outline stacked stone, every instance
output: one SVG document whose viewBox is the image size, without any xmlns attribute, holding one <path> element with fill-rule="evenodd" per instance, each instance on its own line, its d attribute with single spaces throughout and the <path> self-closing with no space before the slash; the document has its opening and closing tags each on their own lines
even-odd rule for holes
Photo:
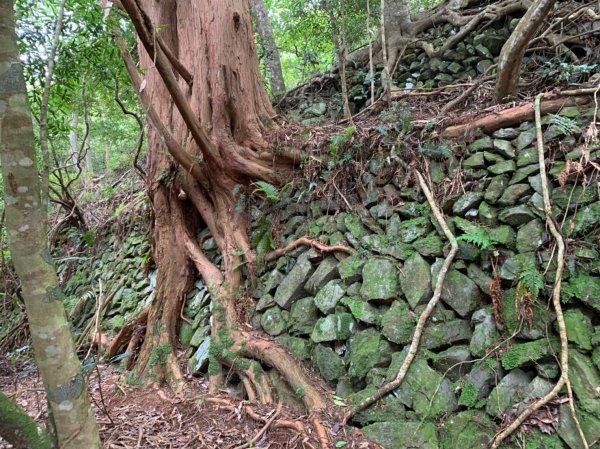
<svg viewBox="0 0 600 449">
<path fill-rule="evenodd" d="M 441 183 L 446 175 L 456 176 L 461 165 L 468 191 L 445 198 L 442 204 L 450 227 L 459 238 L 460 251 L 446 278 L 439 303 L 429 321 L 422 340 L 420 352 L 402 386 L 356 418 L 367 435 L 385 447 L 406 447 L 408 439 L 415 448 L 484 447 L 505 415 L 519 411 L 534 399 L 548 393 L 560 375 L 556 357 L 560 348 L 553 309 L 548 303 L 557 265 L 545 224 L 534 126 L 527 122 L 517 128 L 502 129 L 468 144 L 462 162 L 453 156 L 431 167 L 442 173 L 432 179 Z M 406 354 L 418 318 L 432 294 L 443 259 L 449 247 L 425 200 L 416 192 L 393 184 L 377 185 L 376 176 L 389 162 L 372 160 L 369 173 L 362 176 L 366 193 L 361 210 L 329 216 L 319 204 L 303 204 L 299 192 L 279 208 L 286 225 L 284 244 L 307 233 L 331 244 L 350 244 L 357 251 L 352 257 L 323 255 L 312 249 L 300 249 L 281 259 L 264 273 L 252 322 L 314 367 L 349 403 L 355 403 L 395 377 Z M 557 118 L 544 117 L 544 135 L 555 216 L 569 244 L 562 293 L 570 342 L 571 378 L 578 405 L 579 419 L 590 442 L 600 437 L 600 272 L 597 235 L 600 212 L 596 174 L 589 175 L 584 188 L 581 175 L 564 171 L 568 161 L 578 161 L 585 150 L 597 161 L 600 150 L 584 147 L 581 129 L 563 130 Z M 516 287 L 524 259 L 544 275 L 547 287 L 533 305 L 531 327 L 520 315 Z M 582 447 L 566 404 L 555 409 L 560 418 L 557 434 L 545 435 L 537 430 L 527 437 L 535 447 Z M 504 292 L 496 310 L 503 312 L 495 317 L 489 290 L 495 268 Z M 589 123 L 588 113 L 572 108 L 561 111 L 562 117 Z M 475 245 L 467 236 L 488 235 L 490 248 Z M 390 192 L 403 201 L 392 207 Z"/>
</svg>

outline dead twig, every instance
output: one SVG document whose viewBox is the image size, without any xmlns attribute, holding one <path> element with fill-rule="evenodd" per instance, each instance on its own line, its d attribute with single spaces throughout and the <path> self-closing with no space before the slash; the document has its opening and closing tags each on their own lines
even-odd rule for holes
<svg viewBox="0 0 600 449">
<path fill-rule="evenodd" d="M 242 449 L 248 447 L 252 447 L 256 444 L 269 428 L 271 425 L 280 414 L 282 410 L 282 405 L 283 404 L 279 403 L 275 412 L 268 420 L 265 424 L 253 438 L 248 442 L 241 445 L 235 447 L 234 449 Z"/>
</svg>

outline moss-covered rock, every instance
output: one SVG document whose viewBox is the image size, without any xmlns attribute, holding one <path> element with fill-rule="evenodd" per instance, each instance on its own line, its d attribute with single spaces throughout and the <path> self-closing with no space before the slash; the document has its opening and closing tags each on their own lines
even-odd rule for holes
<svg viewBox="0 0 600 449">
<path fill-rule="evenodd" d="M 308 257 L 299 257 L 291 271 L 285 276 L 276 290 L 274 297 L 274 301 L 282 308 L 289 309 L 294 301 L 308 294 L 303 287 L 314 271 L 314 269 Z"/>
<path fill-rule="evenodd" d="M 509 370 L 526 365 L 531 364 L 543 359 L 551 357 L 558 349 L 558 345 L 555 341 L 551 342 L 545 339 L 538 340 L 524 343 L 515 344 L 502 354 L 501 359 L 503 368 Z"/>
<path fill-rule="evenodd" d="M 361 296 L 367 300 L 384 300 L 397 297 L 398 293 L 398 279 L 397 270 L 394 264 L 386 259 L 378 258 L 368 259 L 363 268 L 363 282 L 361 290 Z"/>
<path fill-rule="evenodd" d="M 314 299 L 315 304 L 320 311 L 325 314 L 333 312 L 338 303 L 345 293 L 345 288 L 340 280 L 331 280 L 320 289 Z"/>
<path fill-rule="evenodd" d="M 313 364 L 326 381 L 332 382 L 342 377 L 345 373 L 345 366 L 342 358 L 338 355 L 331 348 L 321 345 L 315 345 L 313 352 Z"/>
<path fill-rule="evenodd" d="M 512 406 L 517 402 L 522 400 L 529 394 L 530 390 L 529 385 L 534 375 L 517 368 L 509 372 L 498 384 L 491 393 L 487 401 L 486 412 L 495 417 L 499 417 L 505 410 Z"/>
<path fill-rule="evenodd" d="M 424 348 L 431 349 L 435 349 L 458 343 L 468 342 L 472 335 L 469 323 L 467 320 L 452 320 L 436 324 L 430 324 L 425 328 L 421 344 Z"/>
<path fill-rule="evenodd" d="M 600 221 L 600 201 L 599 201 L 582 208 L 570 219 L 566 220 L 563 230 L 566 234 L 566 235 L 571 237 L 583 235 L 594 228 Z"/>
<path fill-rule="evenodd" d="M 447 272 L 442 289 L 441 299 L 462 317 L 466 317 L 471 311 L 475 310 L 482 299 L 481 292 L 474 282 L 456 269 L 452 268 Z M 444 261 L 439 258 L 431 268 L 432 276 L 431 280 L 432 284 L 433 289 L 437 280 L 438 274 Z"/>
<path fill-rule="evenodd" d="M 390 344 L 382 338 L 380 334 L 375 329 L 371 328 L 357 333 L 350 338 L 348 342 L 348 375 L 352 378 L 363 379 L 370 370 L 376 366 L 386 365 L 390 362 L 392 350 Z"/>
<path fill-rule="evenodd" d="M 401 242 L 406 243 L 411 243 L 420 238 L 424 236 L 431 231 L 432 226 L 430 222 L 428 217 L 420 217 L 402 222 L 399 226 L 398 232 L 398 236 Z"/>
<path fill-rule="evenodd" d="M 573 309 L 564 312 L 564 318 L 567 332 L 568 340 L 576 344 L 581 349 L 589 351 L 592 350 L 592 346 L 591 341 L 593 333 L 592 323 L 590 318 L 579 310 Z"/>
<path fill-rule="evenodd" d="M 382 324 L 382 333 L 389 341 L 399 344 L 405 344 L 410 342 L 412 337 L 417 320 L 416 315 L 410 310 L 409 305 L 404 301 L 398 300 L 393 302 L 390 308 L 383 316 L 381 324 Z"/>
<path fill-rule="evenodd" d="M 311 339 L 317 343 L 321 342 L 345 340 L 351 337 L 356 326 L 354 319 L 350 313 L 336 313 L 319 319 L 316 323 L 311 334 Z"/>
<path fill-rule="evenodd" d="M 398 449 L 402 448 L 421 449 L 439 449 L 439 445 L 435 425 L 431 423 L 400 421 L 394 421 L 390 422 L 378 422 L 364 427 L 362 430 L 367 438 L 379 444 L 386 449 Z"/>
<path fill-rule="evenodd" d="M 571 280 L 564 287 L 564 295 L 566 298 L 570 298 L 574 297 L 580 300 L 587 305 L 600 312 L 600 277 L 591 276 L 585 273 L 581 273 L 570 279 Z"/>
<path fill-rule="evenodd" d="M 410 306 L 414 309 L 417 305 L 427 302 L 432 294 L 431 281 L 431 268 L 428 262 L 426 262 L 420 254 L 416 253 L 407 259 L 400 274 L 400 285 L 405 296 Z"/>
<path fill-rule="evenodd" d="M 318 310 L 314 302 L 314 298 L 310 297 L 306 297 L 298 300 L 292 305 L 289 316 L 290 330 L 291 333 L 303 335 L 307 335 L 311 333 L 318 318 Z"/>
<path fill-rule="evenodd" d="M 278 307 L 273 307 L 265 312 L 261 318 L 261 326 L 265 332 L 267 332 L 269 335 L 276 336 L 282 333 L 288 329 L 289 316 L 289 312 L 283 310 Z"/>
<path fill-rule="evenodd" d="M 348 307 L 356 320 L 367 324 L 380 325 L 382 320 L 383 312 L 379 309 L 366 301 L 358 297 L 346 297 L 341 300 L 341 303 Z"/>
<path fill-rule="evenodd" d="M 600 373 L 589 358 L 575 350 L 569 351 L 569 376 L 573 390 L 576 396 L 578 406 L 587 412 L 592 413 L 600 419 Z"/>
<path fill-rule="evenodd" d="M 276 342 L 283 345 L 287 347 L 294 356 L 301 360 L 307 360 L 310 358 L 312 349 L 314 345 L 310 340 L 296 337 L 286 334 L 276 337 Z"/>
<path fill-rule="evenodd" d="M 468 449 L 485 449 L 495 434 L 495 427 L 492 421 L 486 416 L 476 411 L 465 411 L 452 416 L 440 426 L 440 449 L 454 449 L 459 448 Z"/>
</svg>

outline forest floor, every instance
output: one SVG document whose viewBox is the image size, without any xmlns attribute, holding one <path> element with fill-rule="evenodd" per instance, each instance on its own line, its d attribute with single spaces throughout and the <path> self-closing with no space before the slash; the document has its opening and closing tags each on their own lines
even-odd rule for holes
<svg viewBox="0 0 600 449">
<path fill-rule="evenodd" d="M 237 399 L 231 391 L 225 390 L 215 395 L 208 394 L 208 381 L 203 378 L 190 378 L 183 392 L 175 395 L 167 388 L 154 388 L 128 384 L 115 367 L 110 365 L 99 365 L 89 377 L 91 396 L 104 447 L 110 449 L 168 448 L 173 449 L 193 448 L 204 449 L 240 449 L 245 447 L 277 449 L 310 449 L 319 447 L 318 437 L 310 431 L 309 415 L 301 415 L 285 407 L 281 409 L 274 405 L 263 405 Z M 14 364 L 5 358 L 0 358 L 0 389 L 39 423 L 47 422 L 47 410 L 43 385 L 33 361 L 23 359 Z M 350 449 L 376 449 L 380 446 L 367 441 L 359 430 L 349 433 L 344 429 L 340 429 L 330 447 L 344 447 Z M 333 415 L 322 423 L 333 433 L 338 427 L 339 419 Z M 0 439 L 0 449 L 11 449 L 10 445 Z"/>
</svg>

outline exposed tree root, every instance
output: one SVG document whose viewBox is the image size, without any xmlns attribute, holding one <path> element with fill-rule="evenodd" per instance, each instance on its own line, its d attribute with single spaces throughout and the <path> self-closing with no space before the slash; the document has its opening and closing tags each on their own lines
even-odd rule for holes
<svg viewBox="0 0 600 449">
<path fill-rule="evenodd" d="M 530 103 L 496 112 L 491 111 L 491 113 L 474 121 L 470 121 L 472 117 L 467 117 L 462 120 L 469 120 L 469 122 L 463 124 L 450 126 L 444 129 L 440 135 L 444 138 L 452 138 L 467 137 L 476 135 L 481 131 L 482 133 L 489 134 L 501 128 L 513 126 L 526 121 L 530 121 L 534 119 L 534 105 Z M 586 96 L 580 96 L 564 98 L 556 98 L 556 95 L 547 95 L 548 100 L 543 103 L 540 110 L 542 115 L 555 113 L 566 107 L 586 104 L 591 100 Z"/>
<path fill-rule="evenodd" d="M 132 342 L 138 343 L 137 342 L 135 337 L 137 333 L 139 339 L 140 334 L 144 333 L 148 317 L 148 309 L 144 309 L 139 315 L 128 322 L 124 325 L 113 339 L 109 348 L 109 358 L 112 358 L 121 353 L 124 347 L 128 353 L 138 345 L 132 346 Z"/>
<path fill-rule="evenodd" d="M 448 227 L 444 218 L 435 201 L 434 197 L 421 174 L 418 172 L 415 172 L 422 190 L 425 194 L 435 217 L 451 244 L 451 250 L 446 257 L 438 275 L 433 295 L 418 320 L 408 353 L 395 379 L 384 385 L 374 394 L 348 410 L 343 419 L 343 425 L 346 425 L 351 418 L 377 401 L 387 394 L 400 386 L 405 378 L 412 363 L 417 354 L 422 336 L 428 319 L 440 298 L 445 277 L 459 248 L 456 239 Z"/>
<path fill-rule="evenodd" d="M 554 288 L 552 294 L 552 299 L 558 325 L 561 345 L 560 363 L 561 375 L 555 386 L 549 393 L 532 404 L 504 429 L 495 436 L 490 445 L 491 449 L 496 449 L 514 432 L 518 429 L 529 416 L 556 397 L 561 389 L 566 385 L 568 390 L 570 410 L 582 442 L 583 448 L 588 449 L 589 447 L 576 415 L 572 390 L 569 378 L 569 371 L 568 359 L 569 353 L 567 332 L 561 305 L 561 285 L 564 266 L 565 244 L 552 216 L 552 212 L 546 174 L 543 138 L 541 126 L 541 101 L 544 95 L 538 94 L 535 100 L 535 115 L 539 164 L 547 226 L 555 239 L 558 247 L 556 276 Z"/>
<path fill-rule="evenodd" d="M 270 252 L 265 255 L 263 259 L 267 262 L 270 262 L 301 246 L 310 246 L 324 253 L 339 252 L 344 252 L 352 255 L 355 251 L 349 247 L 341 245 L 330 246 L 307 236 L 303 236 L 282 248 Z"/>
<path fill-rule="evenodd" d="M 276 410 L 268 420 L 267 420 L 265 424 L 255 436 L 248 442 L 241 445 L 235 447 L 234 449 L 242 449 L 248 447 L 253 447 L 258 442 L 280 414 L 282 410 L 282 405 L 283 404 L 279 403 Z"/>
</svg>

